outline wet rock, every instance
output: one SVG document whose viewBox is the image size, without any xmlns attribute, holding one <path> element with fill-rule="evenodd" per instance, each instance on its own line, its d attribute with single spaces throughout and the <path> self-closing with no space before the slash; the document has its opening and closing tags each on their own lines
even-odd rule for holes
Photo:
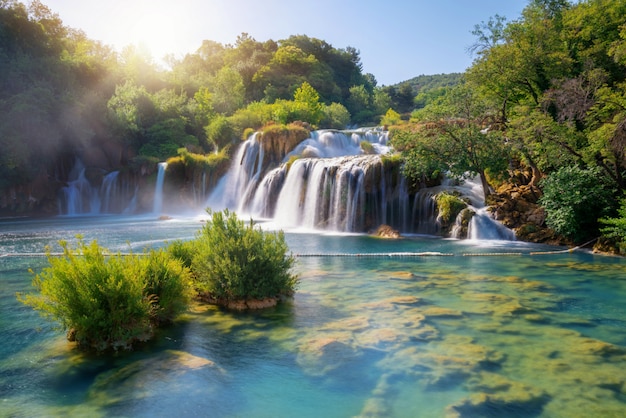
<svg viewBox="0 0 626 418">
<path fill-rule="evenodd" d="M 373 235 L 380 238 L 392 239 L 396 239 L 401 238 L 401 235 L 399 231 L 395 229 L 388 225 L 380 225 L 377 229 L 372 235 Z"/>
</svg>

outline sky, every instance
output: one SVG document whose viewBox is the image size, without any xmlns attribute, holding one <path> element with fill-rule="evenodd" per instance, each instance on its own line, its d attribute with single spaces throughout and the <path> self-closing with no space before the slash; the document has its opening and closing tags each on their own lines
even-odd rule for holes
<svg viewBox="0 0 626 418">
<path fill-rule="evenodd" d="M 474 59 L 467 50 L 476 40 L 471 33 L 475 26 L 497 14 L 510 21 L 518 19 L 529 0 L 266 0 L 42 0 L 67 26 L 84 31 L 90 39 L 101 41 L 119 51 L 131 44 L 147 48 L 155 60 L 160 61 L 167 53 L 179 58 L 196 51 L 205 39 L 225 44 L 234 44 L 238 35 L 245 32 L 258 41 L 285 39 L 292 35 L 305 35 L 323 40 L 337 48 L 353 47 L 359 50 L 364 73 L 372 73 L 380 85 L 392 85 L 418 76 L 466 71 Z"/>
</svg>

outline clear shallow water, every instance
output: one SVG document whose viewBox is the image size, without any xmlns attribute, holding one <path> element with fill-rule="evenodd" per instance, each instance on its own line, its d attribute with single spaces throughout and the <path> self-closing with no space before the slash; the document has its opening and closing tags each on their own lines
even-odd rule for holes
<svg viewBox="0 0 626 418">
<path fill-rule="evenodd" d="M 626 260 L 577 252 L 552 255 L 528 255 L 534 251 L 551 251 L 556 249 L 520 243 L 472 242 L 417 237 L 394 242 L 359 236 L 337 236 L 288 232 L 287 240 L 294 254 L 362 254 L 357 257 L 298 257 L 296 269 L 302 280 L 294 300 L 262 312 L 234 313 L 197 305 L 176 324 L 160 333 L 154 341 L 133 352 L 112 356 L 87 356 L 74 350 L 63 333 L 15 300 L 15 292 L 30 291 L 30 268 L 37 271 L 46 266 L 45 257 L 1 256 L 8 253 L 40 253 L 60 239 L 74 240 L 77 233 L 110 249 L 124 251 L 162 245 L 167 240 L 192 238 L 201 225 L 198 219 L 159 221 L 149 218 L 84 218 L 26 221 L 0 221 L 0 384 L 0 416 L 27 417 L 81 416 L 344 417 L 520 417 L 625 416 L 626 410 Z M 454 256 L 428 257 L 366 257 L 364 253 L 400 253 L 405 252 L 437 252 Z M 463 256 L 501 252 L 522 253 L 510 256 Z"/>
</svg>

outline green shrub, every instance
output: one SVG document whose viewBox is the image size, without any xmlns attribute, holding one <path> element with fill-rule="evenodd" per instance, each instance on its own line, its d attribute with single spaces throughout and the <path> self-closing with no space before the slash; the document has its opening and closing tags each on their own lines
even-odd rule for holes
<svg viewBox="0 0 626 418">
<path fill-rule="evenodd" d="M 457 196 L 450 194 L 451 193 L 441 192 L 436 197 L 436 202 L 438 210 L 438 216 L 444 224 L 448 224 L 454 221 L 460 212 L 466 208 L 467 208 L 467 204 L 461 199 Z"/>
<path fill-rule="evenodd" d="M 207 140 L 209 143 L 213 143 L 217 145 L 219 150 L 223 148 L 234 142 L 234 141 L 238 136 L 235 132 L 231 123 L 227 117 L 220 115 L 213 119 L 205 129 L 207 136 Z"/>
<path fill-rule="evenodd" d="M 596 237 L 599 231 L 599 224 L 598 219 L 614 213 L 614 188 L 598 168 L 581 169 L 575 166 L 563 167 L 542 181 L 543 195 L 538 202 L 546 209 L 546 224 L 558 233 L 577 242 L 581 242 L 586 239 Z"/>
<path fill-rule="evenodd" d="M 332 103 L 328 105 L 323 108 L 324 115 L 320 122 L 320 126 L 325 128 L 338 129 L 345 129 L 350 122 L 351 116 L 349 112 L 346 107 L 339 103 Z"/>
<path fill-rule="evenodd" d="M 364 140 L 363 139 L 360 143 L 360 146 L 364 154 L 374 154 L 376 153 L 373 145 L 371 142 Z"/>
<path fill-rule="evenodd" d="M 600 223 L 605 226 L 601 230 L 603 236 L 615 242 L 619 248 L 622 254 L 626 254 L 626 197 L 620 201 L 622 202 L 618 211 L 618 216 L 614 218 L 604 218 L 600 219 Z"/>
<path fill-rule="evenodd" d="M 265 232 L 254 226 L 251 220 L 248 226 L 233 213 L 226 210 L 222 212 L 213 212 L 207 210 L 211 218 L 198 233 L 193 245 L 193 256 L 191 266 L 197 288 L 204 296 L 222 303 L 231 301 L 270 298 L 293 294 L 298 281 L 290 272 L 295 260 L 293 256 L 287 254 L 288 249 L 282 232 L 274 233 Z M 186 248 L 176 250 L 185 254 Z"/>
<path fill-rule="evenodd" d="M 18 295 L 19 300 L 37 310 L 44 316 L 59 322 L 62 328 L 68 331 L 68 339 L 77 342 L 79 348 L 98 351 L 128 349 L 138 342 L 150 339 L 157 325 L 170 321 L 187 307 L 190 273 L 179 261 L 161 250 L 151 252 L 143 257 L 135 255 L 126 256 L 109 254 L 94 241 L 88 245 L 79 239 L 78 248 L 74 250 L 62 240 L 63 255 L 59 257 L 48 253 L 47 257 L 50 265 L 34 278 L 33 283 L 39 294 Z"/>
</svg>

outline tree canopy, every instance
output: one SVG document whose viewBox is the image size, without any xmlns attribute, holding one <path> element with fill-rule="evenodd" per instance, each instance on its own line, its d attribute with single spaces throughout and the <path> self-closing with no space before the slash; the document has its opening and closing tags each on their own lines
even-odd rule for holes
<svg viewBox="0 0 626 418">
<path fill-rule="evenodd" d="M 57 14 L 37 0 L 26 5 L 16 0 L 0 1 L 0 107 L 0 190 L 29 182 L 39 176 L 55 176 L 69 169 L 76 155 L 102 153 L 111 169 L 131 163 L 134 158 L 164 159 L 175 154 L 180 146 L 206 153 L 240 138 L 246 129 L 260 129 L 265 123 L 291 121 L 296 118 L 317 127 L 343 128 L 351 124 L 378 123 L 390 106 L 371 75 L 363 73 L 358 50 L 352 47 L 337 48 L 321 40 L 298 34 L 282 40 L 258 41 L 243 32 L 233 44 L 225 45 L 205 39 L 196 51 L 178 60 L 170 59 L 168 70 L 162 69 L 145 50 L 131 45 L 119 53 L 97 41 L 90 40 L 82 31 L 66 27 Z M 220 139 L 211 138 L 219 125 Z"/>
<path fill-rule="evenodd" d="M 483 167 L 486 175 L 482 180 L 488 182 L 508 166 L 510 175 L 516 167 L 532 171 L 531 186 L 537 188 L 541 179 L 550 192 L 543 196 L 542 203 L 548 210 L 548 223 L 570 238 L 577 240 L 598 233 L 598 218 L 616 213 L 618 200 L 626 190 L 624 178 L 626 171 L 626 25 L 626 0 L 586 0 L 575 2 L 564 0 L 530 0 L 519 19 L 511 21 L 497 15 L 475 26 L 476 43 L 468 49 L 476 58 L 464 75 L 462 87 L 446 88 L 439 97 L 431 97 L 422 109 L 412 113 L 413 125 L 397 128 L 393 141 L 406 158 L 406 172 L 419 182 L 419 177 L 444 169 L 454 174 L 461 170 L 478 173 Z M 590 200 L 595 204 L 601 201 L 602 210 L 588 211 L 590 201 L 577 197 L 576 193 L 604 197 Z M 461 112 L 469 103 L 473 103 L 474 112 Z M 583 182 L 584 175 L 595 180 Z M 575 186 L 561 186 L 565 181 Z M 581 213 L 592 220 L 581 219 Z M 475 161 L 468 166 L 464 161 Z"/>
</svg>

